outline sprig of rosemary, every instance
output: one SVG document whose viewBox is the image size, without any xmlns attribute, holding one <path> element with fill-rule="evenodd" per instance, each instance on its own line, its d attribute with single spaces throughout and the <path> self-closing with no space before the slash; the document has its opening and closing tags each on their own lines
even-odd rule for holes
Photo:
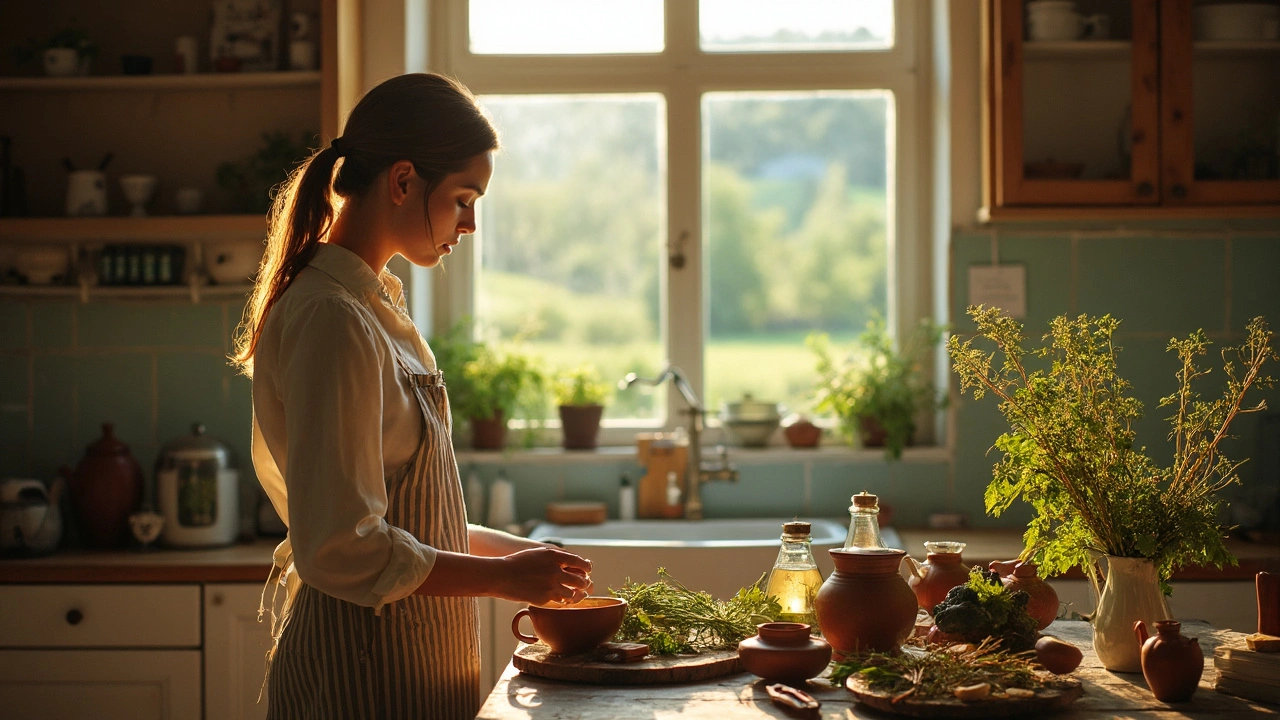
<svg viewBox="0 0 1280 720">
<path fill-rule="evenodd" d="M 998 640 L 988 639 L 978 645 L 954 645 L 948 648 L 936 648 L 921 650 L 910 648 L 899 654 L 893 655 L 877 652 L 846 655 L 833 665 L 830 677 L 832 686 L 842 687 L 847 678 L 855 674 L 860 674 L 871 687 L 898 695 L 909 692 L 913 699 L 933 699 L 953 696 L 955 687 L 987 683 L 997 692 L 1010 688 L 1034 689 L 1043 684 L 1037 677 L 1032 664 L 1033 652 L 1010 654 L 1000 649 Z"/>
<path fill-rule="evenodd" d="M 753 585 L 740 589 L 729 601 L 719 601 L 706 592 L 690 590 L 670 576 L 664 568 L 658 568 L 659 581 L 654 583 L 632 583 L 629 578 L 620 589 L 610 589 L 611 595 L 628 600 L 628 609 L 621 628 L 614 639 L 621 642 L 641 642 L 649 645 L 651 653 L 657 655 L 679 654 L 734 647 L 739 641 L 755 634 L 758 623 L 774 621 L 782 610 L 776 598 L 766 595 L 761 588 L 765 578 L 763 574 Z"/>
</svg>

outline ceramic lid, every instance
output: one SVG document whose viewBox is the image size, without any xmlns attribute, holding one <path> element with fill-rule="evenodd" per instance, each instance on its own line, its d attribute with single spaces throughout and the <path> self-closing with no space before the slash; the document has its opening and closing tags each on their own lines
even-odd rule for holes
<svg viewBox="0 0 1280 720">
<path fill-rule="evenodd" d="M 200 423 L 194 423 L 191 434 L 176 438 L 165 445 L 160 454 L 159 462 L 163 463 L 166 458 L 175 457 L 186 459 L 198 458 L 215 459 L 220 467 L 229 468 L 235 465 L 230 447 L 224 443 L 213 437 L 205 434 L 205 426 Z"/>
<path fill-rule="evenodd" d="M 750 393 L 745 393 L 739 402 L 731 402 L 725 401 L 721 403 L 721 417 L 726 420 L 772 421 L 776 422 L 781 416 L 778 402 L 756 401 Z"/>
</svg>

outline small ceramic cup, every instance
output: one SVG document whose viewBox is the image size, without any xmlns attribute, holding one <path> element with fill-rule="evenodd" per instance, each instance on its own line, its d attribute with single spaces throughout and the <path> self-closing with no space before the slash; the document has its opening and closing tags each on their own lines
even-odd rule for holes
<svg viewBox="0 0 1280 720">
<path fill-rule="evenodd" d="M 622 624 L 628 605 L 622 598 L 591 596 L 571 605 L 556 604 L 532 605 L 518 611 L 512 621 L 512 632 L 519 640 L 531 644 L 541 642 L 549 647 L 555 655 L 575 655 L 591 651 L 614 636 Z M 522 633 L 518 625 L 525 615 L 530 618 L 535 632 L 533 636 Z"/>
<path fill-rule="evenodd" d="M 198 213 L 202 210 L 204 198 L 203 192 L 200 188 L 190 187 L 185 187 L 177 190 L 175 194 L 175 206 L 178 212 L 182 214 L 194 214 Z"/>
</svg>

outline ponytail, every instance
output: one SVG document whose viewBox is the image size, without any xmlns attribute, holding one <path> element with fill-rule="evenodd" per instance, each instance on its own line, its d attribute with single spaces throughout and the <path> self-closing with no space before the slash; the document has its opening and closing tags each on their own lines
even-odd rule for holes
<svg viewBox="0 0 1280 720">
<path fill-rule="evenodd" d="M 259 268 L 258 279 L 250 296 L 236 334 L 231 363 L 247 376 L 252 378 L 254 357 L 267 313 L 302 269 L 306 267 L 314 255 L 319 241 L 328 231 L 334 217 L 334 195 L 331 189 L 332 176 L 341 154 L 337 141 L 328 147 L 317 151 L 295 169 L 274 198 L 268 218 L 268 232 L 265 252 Z"/>
<path fill-rule="evenodd" d="M 325 237 L 343 201 L 365 195 L 384 171 L 400 160 L 409 159 L 426 186 L 424 201 L 448 174 L 461 171 L 471 159 L 498 148 L 498 135 L 469 90 L 456 80 L 438 74 L 418 73 L 395 76 L 374 87 L 356 104 L 346 122 L 344 135 L 300 164 L 274 198 L 268 221 L 267 247 L 259 269 L 258 278 L 236 332 L 231 363 L 252 378 L 253 360 L 268 311 L 315 255 L 317 244 Z"/>
</svg>

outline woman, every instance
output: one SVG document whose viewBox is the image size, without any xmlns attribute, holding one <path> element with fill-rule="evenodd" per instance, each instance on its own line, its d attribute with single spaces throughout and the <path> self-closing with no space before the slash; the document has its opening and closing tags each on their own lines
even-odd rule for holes
<svg viewBox="0 0 1280 720">
<path fill-rule="evenodd" d="M 401 283 L 383 267 L 395 253 L 424 268 L 438 265 L 462 236 L 476 231 L 475 204 L 488 187 L 498 137 L 467 89 L 450 79 L 425 73 L 389 79 L 364 96 L 350 114 L 344 135 L 300 165 L 275 199 L 266 255 L 242 322 L 233 359 L 253 378 L 253 460 L 260 482 L 290 531 L 277 549 L 271 578 L 274 646 L 269 661 L 268 716 L 272 718 L 473 718 L 478 708 L 479 649 L 476 596 L 485 595 L 532 603 L 579 600 L 590 592 L 589 561 L 571 553 L 467 523 L 451 440 L 447 394 L 430 350 L 406 314 Z M 282 584 L 286 591 L 278 613 L 276 594 Z"/>
</svg>

